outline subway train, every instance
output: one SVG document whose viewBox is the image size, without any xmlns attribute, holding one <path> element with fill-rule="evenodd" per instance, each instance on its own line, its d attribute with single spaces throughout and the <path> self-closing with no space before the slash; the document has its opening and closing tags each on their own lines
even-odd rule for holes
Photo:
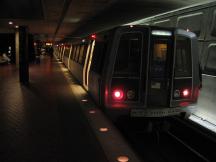
<svg viewBox="0 0 216 162">
<path fill-rule="evenodd" d="M 134 24 L 150 25 L 166 27 L 174 27 L 181 28 L 193 32 L 197 35 L 198 39 L 198 44 L 199 60 L 202 73 L 202 87 L 200 93 L 196 111 L 195 115 L 200 116 L 205 119 L 212 123 L 216 123 L 216 116 L 215 118 L 216 111 L 215 107 L 216 103 L 216 47 L 216 0 L 211 2 L 205 2 L 202 4 L 195 5 L 158 15 L 130 23 L 131 24 L 136 25 Z"/>
<path fill-rule="evenodd" d="M 54 52 L 57 57 L 62 60 L 65 65 L 77 80 L 79 81 L 94 100 L 104 111 L 111 119 L 115 120 L 124 115 L 128 115 L 132 117 L 163 117 L 173 115 L 180 115 L 187 116 L 193 111 L 198 99 L 200 84 L 200 77 L 199 70 L 197 37 L 194 33 L 181 29 L 138 25 L 136 26 L 122 26 L 102 32 L 94 34 L 71 43 L 66 42 L 62 45 L 60 44 L 55 46 Z"/>
</svg>

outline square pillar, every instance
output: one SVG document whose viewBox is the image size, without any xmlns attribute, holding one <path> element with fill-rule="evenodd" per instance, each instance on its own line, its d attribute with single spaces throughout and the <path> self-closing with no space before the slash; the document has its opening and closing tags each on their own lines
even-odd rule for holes
<svg viewBox="0 0 216 162">
<path fill-rule="evenodd" d="M 19 78 L 20 82 L 24 84 L 28 84 L 29 82 L 29 69 L 28 52 L 28 30 L 26 26 L 19 26 L 18 30 L 17 28 L 16 31 L 15 35 L 16 47 L 16 64 L 18 68 L 19 66 Z"/>
</svg>

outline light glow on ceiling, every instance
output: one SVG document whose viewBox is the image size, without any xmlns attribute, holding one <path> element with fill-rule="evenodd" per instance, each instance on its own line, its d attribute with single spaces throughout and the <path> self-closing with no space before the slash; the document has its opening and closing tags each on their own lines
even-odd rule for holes
<svg viewBox="0 0 216 162">
<path fill-rule="evenodd" d="M 129 160 L 130 159 L 126 156 L 120 156 L 117 158 L 118 162 L 128 162 Z"/>
<path fill-rule="evenodd" d="M 80 21 L 82 19 L 78 18 L 66 18 L 65 17 L 64 22 L 72 23 L 76 23 Z"/>
<path fill-rule="evenodd" d="M 103 127 L 99 129 L 101 133 L 102 132 L 107 132 L 108 130 L 108 128 L 107 127 Z"/>
</svg>

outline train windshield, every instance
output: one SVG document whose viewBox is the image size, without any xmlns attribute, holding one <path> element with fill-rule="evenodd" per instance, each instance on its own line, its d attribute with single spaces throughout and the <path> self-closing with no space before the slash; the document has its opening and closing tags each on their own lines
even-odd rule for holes
<svg viewBox="0 0 216 162">
<path fill-rule="evenodd" d="M 192 74 L 192 65 L 190 43 L 190 39 L 182 36 L 177 36 L 176 41 L 176 50 L 175 73 L 175 77 L 190 77 Z"/>
<path fill-rule="evenodd" d="M 126 33 L 121 36 L 118 49 L 117 54 L 115 69 L 114 75 L 127 76 L 134 76 L 136 77 L 140 75 L 141 56 L 142 40 L 142 33 Z"/>
</svg>

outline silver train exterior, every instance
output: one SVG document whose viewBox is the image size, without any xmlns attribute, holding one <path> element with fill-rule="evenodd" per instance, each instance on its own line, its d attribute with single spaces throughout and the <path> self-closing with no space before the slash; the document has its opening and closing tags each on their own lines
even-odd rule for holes
<svg viewBox="0 0 216 162">
<path fill-rule="evenodd" d="M 89 93 L 98 105 L 114 120 L 123 115 L 129 115 L 133 117 L 161 117 L 180 114 L 189 115 L 197 101 L 200 84 L 199 66 L 198 59 L 197 38 L 194 33 L 179 29 L 147 26 L 121 26 L 107 31 L 101 32 L 71 43 L 67 43 L 55 47 L 55 55 L 63 61 L 65 65 L 75 77 Z"/>
<path fill-rule="evenodd" d="M 173 11 L 141 20 L 130 24 L 140 24 L 144 25 L 145 24 L 157 26 L 168 27 L 174 27 L 181 28 L 193 32 L 197 35 L 198 39 L 199 59 L 202 72 L 202 87 L 199 98 L 197 108 L 195 115 L 200 116 L 209 122 L 216 123 L 216 90 L 216 0 L 211 2 L 205 2 L 201 4 L 196 5 Z"/>
</svg>

